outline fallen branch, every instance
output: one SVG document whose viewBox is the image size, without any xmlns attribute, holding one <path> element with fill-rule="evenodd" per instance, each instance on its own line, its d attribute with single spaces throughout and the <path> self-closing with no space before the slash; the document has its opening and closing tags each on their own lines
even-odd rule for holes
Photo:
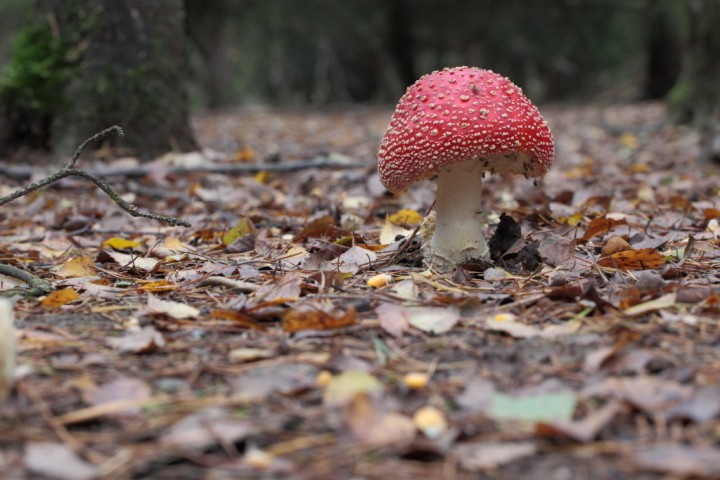
<svg viewBox="0 0 720 480">
<path fill-rule="evenodd" d="M 238 164 L 223 164 L 211 163 L 193 166 L 175 166 L 159 167 L 155 165 L 149 165 L 127 168 L 87 169 L 86 173 L 95 177 L 103 178 L 120 177 L 142 177 L 151 173 L 160 172 L 167 174 L 205 173 L 224 174 L 232 174 L 257 173 L 261 171 L 283 173 L 312 169 L 347 169 L 368 167 L 370 163 L 358 162 L 348 163 L 324 160 L 309 160 L 285 163 L 249 164 L 244 163 Z M 0 175 L 16 180 L 28 180 L 36 170 L 30 167 L 0 164 Z"/>
<path fill-rule="evenodd" d="M 124 134 L 121 128 L 117 126 L 113 126 L 98 133 L 83 142 L 78 148 L 69 163 L 59 171 L 35 183 L 30 184 L 10 194 L 0 198 L 0 206 L 10 202 L 31 192 L 40 189 L 69 176 L 78 176 L 83 177 L 93 182 L 121 208 L 134 217 L 144 217 L 167 223 L 172 226 L 181 226 L 190 227 L 191 223 L 174 217 L 161 215 L 143 211 L 122 199 L 118 193 L 114 191 L 106 181 L 92 173 L 76 168 L 75 165 L 84 149 L 91 143 L 104 138 L 113 134 L 123 136 Z"/>
<path fill-rule="evenodd" d="M 30 289 L 22 291 L 21 290 L 13 289 L 2 292 L 2 296 L 12 296 L 16 294 L 22 294 L 34 297 L 41 296 L 49 293 L 55 289 L 51 284 L 36 276 L 28 272 L 12 266 L 4 264 L 0 264 L 0 273 L 20 280 L 29 285 Z"/>
</svg>

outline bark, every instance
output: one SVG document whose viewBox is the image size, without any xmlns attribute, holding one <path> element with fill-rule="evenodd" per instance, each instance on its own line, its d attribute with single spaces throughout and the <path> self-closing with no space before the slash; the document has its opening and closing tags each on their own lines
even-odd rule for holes
<svg viewBox="0 0 720 480">
<path fill-rule="evenodd" d="M 62 60 L 53 64 L 48 75 L 59 84 L 54 93 L 58 100 L 51 108 L 21 110 L 25 115 L 26 130 L 39 133 L 45 144 L 31 146 L 43 146 L 61 155 L 69 155 L 82 140 L 112 125 L 121 125 L 127 134 L 120 144 L 128 152 L 146 159 L 173 149 L 188 150 L 196 147 L 188 120 L 185 86 L 184 12 L 182 0 L 120 0 L 111 2 L 100 0 L 40 0 L 38 7 L 42 24 L 52 32 L 52 38 L 64 47 Z M 12 140 L 27 144 L 32 137 L 16 134 Z M 60 81 L 52 75 L 56 71 L 62 73 Z"/>
<path fill-rule="evenodd" d="M 720 162 L 720 89 L 717 82 L 720 77 L 720 31 L 717 27 L 720 22 L 720 3 L 715 0 L 695 0 L 688 3 L 687 13 L 690 24 L 688 46 L 688 50 L 680 79 L 670 94 L 670 102 L 680 119 L 692 121 L 701 130 L 701 160 Z"/>
</svg>

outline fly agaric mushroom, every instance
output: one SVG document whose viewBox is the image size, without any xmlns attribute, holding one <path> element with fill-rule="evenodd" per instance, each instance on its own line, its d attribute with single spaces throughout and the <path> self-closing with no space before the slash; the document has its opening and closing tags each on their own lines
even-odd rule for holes
<svg viewBox="0 0 720 480">
<path fill-rule="evenodd" d="M 403 191 L 414 182 L 438 175 L 435 209 L 436 221 L 434 234 L 424 257 L 430 264 L 440 268 L 447 268 L 472 258 L 483 258 L 489 253 L 478 215 L 481 208 L 481 183 L 484 172 L 521 174 L 527 177 L 543 176 L 551 165 L 554 157 L 553 138 L 547 124 L 537 109 L 510 80 L 491 71 L 472 67 L 456 67 L 434 72 L 422 77 L 408 89 L 397 105 L 378 153 L 378 165 L 381 183 L 391 192 Z"/>
</svg>

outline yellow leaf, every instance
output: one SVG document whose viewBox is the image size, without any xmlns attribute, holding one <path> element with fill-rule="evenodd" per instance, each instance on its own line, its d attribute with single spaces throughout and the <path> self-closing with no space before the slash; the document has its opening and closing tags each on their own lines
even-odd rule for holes
<svg viewBox="0 0 720 480">
<path fill-rule="evenodd" d="M 621 135 L 619 140 L 622 145 L 631 150 L 636 148 L 638 144 L 638 140 L 636 136 L 632 133 L 627 132 Z"/>
<path fill-rule="evenodd" d="M 227 245 L 231 244 L 238 239 L 246 236 L 255 233 L 255 228 L 251 221 L 247 218 L 243 218 L 231 229 L 224 234 L 222 240 L 223 244 Z"/>
<path fill-rule="evenodd" d="M 370 374 L 362 371 L 354 370 L 349 370 L 333 377 L 331 379 L 326 386 L 323 393 L 323 400 L 326 405 L 337 406 L 345 405 L 352 401 L 357 395 L 365 394 L 369 396 L 378 396 L 383 390 L 383 384 Z"/>
<path fill-rule="evenodd" d="M 255 158 L 255 154 L 253 150 L 248 146 L 244 146 L 236 151 L 235 156 L 235 160 L 238 162 L 253 162 Z"/>
<path fill-rule="evenodd" d="M 58 308 L 70 302 L 77 300 L 79 296 L 72 288 L 68 287 L 63 289 L 54 291 L 48 294 L 41 302 L 44 307 L 49 308 Z"/>
<path fill-rule="evenodd" d="M 416 225 L 421 222 L 423 217 L 417 211 L 410 209 L 403 209 L 389 216 L 390 222 L 396 225 Z"/>
<path fill-rule="evenodd" d="M 57 275 L 63 277 L 79 277 L 90 276 L 94 274 L 92 260 L 86 257 L 78 256 L 66 261 L 56 272 Z"/>
<path fill-rule="evenodd" d="M 258 183 L 263 184 L 267 184 L 270 180 L 270 174 L 266 171 L 260 171 L 255 175 L 254 180 Z"/>
<path fill-rule="evenodd" d="M 582 220 L 584 216 L 584 211 L 580 211 L 568 217 L 562 217 L 558 219 L 560 221 L 566 223 L 570 226 L 575 226 L 579 224 Z"/>
<path fill-rule="evenodd" d="M 166 237 L 163 242 L 163 245 L 167 248 L 173 250 L 181 250 L 186 248 L 186 247 L 179 238 L 170 236 L 172 237 Z"/>
<path fill-rule="evenodd" d="M 117 237 L 113 237 L 103 242 L 102 246 L 108 246 L 115 249 L 120 250 L 131 249 L 139 247 L 142 244 L 138 241 L 133 241 Z"/>
<path fill-rule="evenodd" d="M 147 292 L 160 292 L 174 290 L 178 287 L 171 282 L 167 280 L 160 280 L 158 281 L 150 282 L 143 284 L 140 288 Z"/>
</svg>

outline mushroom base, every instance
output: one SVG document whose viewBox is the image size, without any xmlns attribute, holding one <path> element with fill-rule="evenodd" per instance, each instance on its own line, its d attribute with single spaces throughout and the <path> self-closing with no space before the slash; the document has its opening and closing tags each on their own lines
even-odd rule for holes
<svg viewBox="0 0 720 480">
<path fill-rule="evenodd" d="M 488 256 L 489 250 L 482 231 L 483 224 L 480 220 L 482 172 L 480 164 L 477 160 L 455 163 L 438 173 L 435 209 L 436 214 L 435 229 L 430 245 L 425 247 L 425 262 L 436 268 L 447 270 L 458 264 L 473 258 L 482 258 Z"/>
</svg>

